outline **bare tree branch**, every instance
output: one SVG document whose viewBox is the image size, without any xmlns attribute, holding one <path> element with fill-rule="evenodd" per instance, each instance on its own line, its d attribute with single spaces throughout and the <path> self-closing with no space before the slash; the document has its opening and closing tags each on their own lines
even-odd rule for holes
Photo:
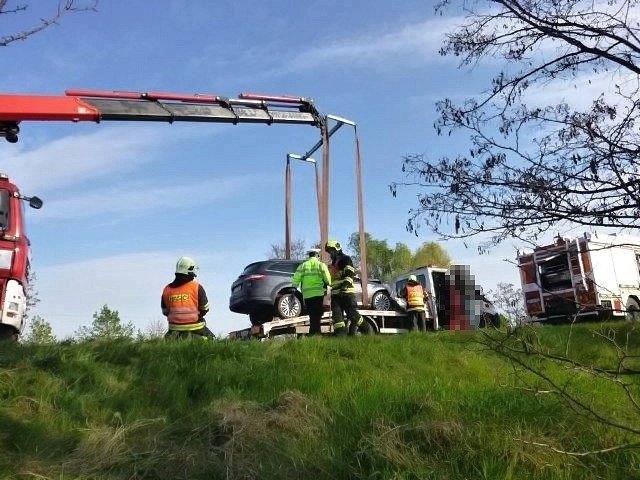
<svg viewBox="0 0 640 480">
<path fill-rule="evenodd" d="M 416 232 L 424 226 L 445 238 L 465 238 L 484 233 L 490 238 L 484 248 L 510 238 L 533 241 L 551 228 L 580 225 L 588 227 L 640 230 L 640 172 L 636 167 L 640 158 L 640 133 L 637 128 L 640 108 L 640 48 L 637 0 L 613 0 L 606 3 L 592 3 L 575 0 L 494 0 L 490 3 L 473 1 L 463 3 L 468 15 L 466 23 L 448 34 L 440 54 L 460 56 L 463 64 L 476 64 L 486 57 L 503 59 L 505 67 L 494 76 L 485 92 L 460 104 L 446 98 L 436 104 L 439 117 L 434 126 L 439 135 L 467 132 L 470 148 L 465 152 L 433 160 L 422 154 L 405 156 L 402 167 L 407 179 L 389 185 L 394 196 L 400 188 L 418 189 L 418 206 L 409 211 L 407 230 Z M 611 84 L 579 109 L 565 102 L 549 105 L 537 105 L 531 94 L 533 87 L 541 89 L 576 81 L 588 74 L 609 77 Z M 446 0 L 436 7 L 438 12 L 458 2 Z"/>
<path fill-rule="evenodd" d="M 6 46 L 14 42 L 25 39 L 44 30 L 49 27 L 57 24 L 66 14 L 90 11 L 97 11 L 99 0 L 60 0 L 57 5 L 57 10 L 49 16 L 35 21 L 33 26 L 14 33 L 0 36 L 0 46 Z M 13 7 L 9 6 L 11 0 L 0 0 L 0 15 L 19 14 L 27 13 L 29 8 L 29 4 L 17 4 Z"/>
</svg>

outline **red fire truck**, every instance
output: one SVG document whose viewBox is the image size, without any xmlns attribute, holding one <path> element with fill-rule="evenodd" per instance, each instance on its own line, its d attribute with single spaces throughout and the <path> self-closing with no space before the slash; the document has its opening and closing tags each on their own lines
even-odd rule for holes
<svg viewBox="0 0 640 480">
<path fill-rule="evenodd" d="M 27 201 L 31 207 L 37 209 L 42 206 L 42 201 L 37 197 L 26 197 L 21 194 L 16 186 L 9 179 L 7 175 L 0 174 L 0 340 L 16 339 L 23 328 L 27 305 L 27 293 L 31 253 L 29 240 L 25 233 L 24 210 L 23 201 Z"/>
</svg>

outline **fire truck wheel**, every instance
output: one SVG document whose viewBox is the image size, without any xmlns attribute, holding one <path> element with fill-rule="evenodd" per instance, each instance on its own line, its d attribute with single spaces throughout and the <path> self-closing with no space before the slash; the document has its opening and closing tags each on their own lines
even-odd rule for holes
<svg viewBox="0 0 640 480">
<path fill-rule="evenodd" d="M 372 335 L 376 332 L 375 331 L 372 325 L 365 319 L 363 323 L 358 328 L 358 333 L 362 335 Z"/>
<path fill-rule="evenodd" d="M 17 341 L 18 337 L 18 333 L 12 326 L 0 324 L 0 342 L 4 342 L 8 341 L 13 342 Z"/>
<path fill-rule="evenodd" d="M 640 321 L 640 303 L 634 297 L 630 297 L 627 301 L 626 312 L 626 318 L 631 321 Z"/>
</svg>

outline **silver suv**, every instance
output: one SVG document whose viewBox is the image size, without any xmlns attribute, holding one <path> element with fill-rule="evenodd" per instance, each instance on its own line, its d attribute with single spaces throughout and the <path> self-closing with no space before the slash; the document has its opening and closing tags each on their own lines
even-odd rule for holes
<svg viewBox="0 0 640 480">
<path fill-rule="evenodd" d="M 252 325 L 259 325 L 272 320 L 274 317 L 291 318 L 304 314 L 304 310 L 301 293 L 292 287 L 291 280 L 294 273 L 303 260 L 272 259 L 252 263 L 246 266 L 244 270 L 231 286 L 231 293 L 229 301 L 229 309 L 234 313 L 248 314 Z M 387 285 L 376 279 L 369 279 L 367 288 L 369 300 L 368 306 L 376 310 L 392 310 L 391 290 Z M 357 278 L 355 284 L 358 306 L 362 307 L 361 279 Z"/>
</svg>

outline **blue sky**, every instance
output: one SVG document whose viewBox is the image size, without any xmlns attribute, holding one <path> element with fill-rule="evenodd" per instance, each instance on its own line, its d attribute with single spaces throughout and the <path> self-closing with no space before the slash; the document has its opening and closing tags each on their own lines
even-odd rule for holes
<svg viewBox="0 0 640 480">
<path fill-rule="evenodd" d="M 461 18 L 435 15 L 430 1 L 237 1 L 233 2 L 102 0 L 97 12 L 67 16 L 57 26 L 2 49 L 3 93 L 61 94 L 68 88 L 210 94 L 235 97 L 243 91 L 312 97 L 320 111 L 351 119 L 358 123 L 364 174 L 365 228 L 376 238 L 413 247 L 437 239 L 425 229 L 418 237 L 405 231 L 407 212 L 415 203 L 415 191 L 401 190 L 395 199 L 389 192 L 389 183 L 402 180 L 401 159 L 406 153 L 452 154 L 465 143 L 434 135 L 435 101 L 446 96 L 460 99 L 477 93 L 487 84 L 487 71 L 459 69 L 456 60 L 437 55 L 444 33 Z M 266 258 L 271 244 L 284 242 L 284 166 L 286 153 L 304 153 L 319 140 L 319 131 L 314 127 L 281 125 L 167 124 L 123 122 L 85 123 L 23 122 L 19 144 L 0 143 L 0 170 L 8 173 L 26 195 L 38 195 L 46 202 L 41 211 L 29 210 L 27 218 L 39 303 L 33 312 L 48 320 L 59 339 L 72 334 L 105 304 L 119 312 L 122 320 L 142 329 L 163 318 L 158 307 L 161 288 L 172 279 L 176 259 L 183 254 L 193 256 L 201 266 L 200 279 L 212 302 L 208 326 L 219 335 L 248 325 L 247 317 L 228 312 L 229 286 L 247 263 Z M 353 130 L 344 127 L 332 137 L 329 236 L 345 243 L 357 227 Z M 467 263 L 485 289 L 494 288 L 497 281 L 519 284 L 517 269 L 502 259 L 514 260 L 518 242 L 508 242 L 489 255 L 477 256 L 474 242 L 449 241 L 442 244 L 456 263 Z M 293 236 L 313 243 L 319 240 L 312 167 L 293 162 Z M 31 13 L 5 18 L 2 34 L 14 33 L 27 21 L 46 16 L 58 2 L 41 0 Z"/>
</svg>

